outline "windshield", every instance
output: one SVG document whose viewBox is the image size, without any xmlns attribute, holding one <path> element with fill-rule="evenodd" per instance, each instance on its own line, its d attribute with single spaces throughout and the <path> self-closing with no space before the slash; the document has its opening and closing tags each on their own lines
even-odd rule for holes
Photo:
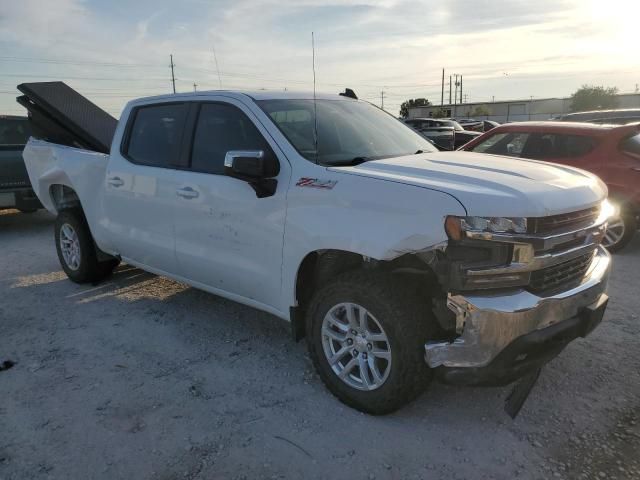
<svg viewBox="0 0 640 480">
<path fill-rule="evenodd" d="M 317 152 L 314 137 L 314 100 L 263 100 L 257 102 L 302 156 L 311 161 L 327 166 L 356 164 L 365 161 L 400 156 L 410 155 L 420 152 L 433 152 L 438 151 L 433 145 L 411 129 L 387 113 L 368 103 L 359 101 L 329 100 L 322 99 L 316 101 L 317 121 Z"/>
</svg>

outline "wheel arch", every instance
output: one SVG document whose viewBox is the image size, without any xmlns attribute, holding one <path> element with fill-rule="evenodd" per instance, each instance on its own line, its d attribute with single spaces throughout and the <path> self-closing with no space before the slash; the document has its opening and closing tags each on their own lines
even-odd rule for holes
<svg viewBox="0 0 640 480">
<path fill-rule="evenodd" d="M 82 210 L 82 206 L 78 195 L 74 188 L 66 184 L 60 183 L 56 183 L 49 186 L 49 195 L 52 205 L 57 213 L 65 209 L 76 208 Z"/>
<path fill-rule="evenodd" d="M 292 333 L 295 342 L 305 337 L 305 322 L 306 308 L 314 292 L 319 288 L 329 279 L 352 270 L 367 269 L 374 271 L 382 270 L 410 277 L 410 281 L 417 283 L 419 277 L 421 285 L 416 285 L 416 288 L 427 288 L 437 283 L 437 277 L 433 269 L 428 263 L 428 255 L 420 255 L 429 252 L 436 252 L 430 249 L 423 252 L 409 252 L 389 260 L 375 259 L 364 254 L 346 250 L 336 249 L 323 249 L 307 253 L 299 264 L 296 274 L 294 291 L 295 305 L 290 308 L 290 314 Z"/>
</svg>

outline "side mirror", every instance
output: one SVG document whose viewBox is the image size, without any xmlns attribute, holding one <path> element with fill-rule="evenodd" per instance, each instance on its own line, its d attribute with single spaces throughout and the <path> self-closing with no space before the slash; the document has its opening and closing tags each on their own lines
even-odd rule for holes
<svg viewBox="0 0 640 480">
<path fill-rule="evenodd" d="M 277 186 L 277 180 L 273 178 L 279 173 L 279 165 L 278 161 L 272 153 L 261 150 L 251 151 L 228 151 L 225 156 L 224 163 L 224 170 L 226 175 L 235 178 L 248 182 L 255 191 L 258 198 L 270 196 L 274 194 Z"/>
<path fill-rule="evenodd" d="M 226 175 L 242 179 L 257 179 L 264 178 L 264 151 L 230 151 L 226 153 L 224 161 L 224 167 Z"/>
</svg>

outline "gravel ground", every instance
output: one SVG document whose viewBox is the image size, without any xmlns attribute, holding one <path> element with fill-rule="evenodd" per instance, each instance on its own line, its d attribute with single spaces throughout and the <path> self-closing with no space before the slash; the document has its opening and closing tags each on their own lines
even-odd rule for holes
<svg viewBox="0 0 640 480">
<path fill-rule="evenodd" d="M 269 315 L 123 264 L 105 284 L 80 286 L 68 281 L 59 266 L 53 244 L 52 217 L 45 212 L 29 215 L 0 211 L 0 362 L 11 359 L 16 365 L 0 372 L 0 479 L 209 479 L 298 478 L 369 479 L 510 479 L 575 478 L 640 479 L 640 288 L 640 238 L 617 257 L 610 285 L 611 302 L 603 324 L 588 338 L 575 341 L 545 369 L 519 417 L 514 422 L 503 412 L 503 401 L 509 389 L 463 388 L 435 384 L 418 400 L 398 413 L 384 417 L 367 416 L 343 406 L 327 392 L 313 371 L 303 344 L 292 343 L 286 323 Z"/>
</svg>

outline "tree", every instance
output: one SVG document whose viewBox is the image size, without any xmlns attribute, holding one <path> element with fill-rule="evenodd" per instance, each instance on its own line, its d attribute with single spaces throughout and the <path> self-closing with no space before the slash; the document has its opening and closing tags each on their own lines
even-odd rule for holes
<svg viewBox="0 0 640 480">
<path fill-rule="evenodd" d="M 408 117 L 409 113 L 409 108 L 414 107 L 429 106 L 430 102 L 425 98 L 418 98 L 412 99 L 406 101 L 401 104 L 400 111 L 400 116 L 404 118 Z"/>
<path fill-rule="evenodd" d="M 491 115 L 491 113 L 490 109 L 483 105 L 479 105 L 469 112 L 469 116 L 472 117 L 476 117 L 487 116 Z"/>
<path fill-rule="evenodd" d="M 616 108 L 618 103 L 617 99 L 618 87 L 608 87 L 584 85 L 571 96 L 571 104 L 570 108 L 572 112 Z"/>
<path fill-rule="evenodd" d="M 432 118 L 445 118 L 449 116 L 448 112 L 442 108 L 438 108 L 440 109 L 435 110 L 432 115 Z"/>
</svg>

